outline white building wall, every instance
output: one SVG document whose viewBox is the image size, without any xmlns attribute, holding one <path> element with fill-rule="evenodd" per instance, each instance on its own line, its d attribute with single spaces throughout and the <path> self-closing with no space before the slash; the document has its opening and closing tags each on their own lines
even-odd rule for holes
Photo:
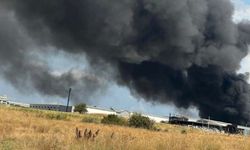
<svg viewBox="0 0 250 150">
<path fill-rule="evenodd" d="M 169 119 L 168 118 L 158 117 L 147 115 L 142 115 L 146 117 L 147 117 L 152 120 L 153 120 L 157 123 L 160 123 L 162 121 L 168 121 Z"/>
<path fill-rule="evenodd" d="M 116 112 L 112 111 L 106 110 L 96 108 L 92 108 L 88 107 L 85 109 L 87 109 L 87 113 L 90 114 L 108 114 L 106 115 L 112 114 L 116 115 Z"/>
</svg>

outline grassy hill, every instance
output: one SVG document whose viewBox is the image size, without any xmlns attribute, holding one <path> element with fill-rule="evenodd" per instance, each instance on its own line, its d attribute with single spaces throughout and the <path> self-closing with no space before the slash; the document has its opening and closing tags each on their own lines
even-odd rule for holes
<svg viewBox="0 0 250 150">
<path fill-rule="evenodd" d="M 104 125 L 100 123 L 103 116 L 101 115 L 89 115 L 71 114 L 59 112 L 45 111 L 23 108 L 0 106 L 0 149 L 5 150 L 82 150 L 158 150 L 218 150 L 222 149 L 227 150 L 250 150 L 250 138 L 238 135 L 229 135 L 217 133 L 211 133 L 196 129 L 165 124 L 158 124 L 156 125 L 161 131 L 152 131 L 144 129 L 139 129 L 120 126 L 108 125 Z M 76 135 L 75 132 L 77 126 L 83 133 L 85 129 L 90 129 L 94 132 L 100 129 L 98 136 L 94 139 L 90 139 L 88 140 L 84 138 L 76 139 Z"/>
</svg>

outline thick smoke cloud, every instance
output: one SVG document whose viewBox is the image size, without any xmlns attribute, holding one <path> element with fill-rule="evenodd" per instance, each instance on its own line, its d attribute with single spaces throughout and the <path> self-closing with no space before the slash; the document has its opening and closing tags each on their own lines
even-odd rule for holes
<svg viewBox="0 0 250 150">
<path fill-rule="evenodd" d="M 244 123 L 249 122 L 250 95 L 249 86 L 245 75 L 236 73 L 241 61 L 248 53 L 248 44 L 250 40 L 250 26 L 248 22 L 244 22 L 237 24 L 232 21 L 233 7 L 229 0 L 127 0 L 123 1 L 113 0 L 106 1 L 100 0 L 52 0 L 27 0 L 23 1 L 17 0 L 1 0 L 0 5 L 13 14 L 17 20 L 17 24 L 24 28 L 27 37 L 35 41 L 37 45 L 42 46 L 51 45 L 72 54 L 86 54 L 91 64 L 97 66 L 108 65 L 114 70 L 115 80 L 121 85 L 128 86 L 132 92 L 150 101 L 157 101 L 161 103 L 173 103 L 180 108 L 197 107 L 202 118 L 210 116 L 214 119 L 238 123 Z M 31 62 L 22 66 L 34 66 L 34 68 L 26 70 L 29 74 L 34 87 L 43 93 L 53 95 L 54 91 L 47 91 L 49 85 L 39 84 L 49 80 L 52 85 L 59 83 L 58 87 L 64 86 L 68 84 L 60 81 L 46 72 L 39 75 L 39 67 Z M 66 75 L 59 76 L 66 81 L 73 81 Z M 17 46 L 13 49 L 14 53 L 20 49 L 17 42 L 13 44 Z M 71 84 L 76 84 L 79 82 L 74 80 Z M 11 82 L 16 81 L 10 78 Z M 18 55 L 10 54 L 14 57 Z M 21 59 L 22 64 L 24 59 Z"/>
<path fill-rule="evenodd" d="M 175 70 L 170 67 L 154 62 L 144 62 L 137 65 L 126 63 L 121 64 L 120 68 L 122 73 L 122 83 L 127 85 L 140 95 L 149 100 L 154 100 L 156 99 L 163 103 L 167 100 L 173 102 L 178 107 L 185 108 L 189 108 L 189 106 L 196 106 L 200 111 L 200 116 L 205 117 L 211 116 L 213 118 L 238 123 L 242 123 L 249 119 L 249 109 L 250 105 L 249 100 L 249 86 L 246 82 L 245 75 L 238 75 L 234 73 L 225 72 L 222 68 L 212 65 L 205 67 L 201 67 L 194 65 L 188 69 L 186 73 L 184 73 L 180 70 Z"/>
<path fill-rule="evenodd" d="M 15 18 L 13 13 L 7 11 L 1 7 L 0 14 L 0 61 L 1 75 L 10 82 L 17 88 L 22 92 L 27 94 L 31 92 L 34 87 L 39 93 L 47 95 L 54 96 L 67 97 L 67 91 L 70 86 L 74 89 L 72 96 L 73 96 L 74 103 L 78 103 L 84 100 L 86 101 L 89 100 L 90 96 L 94 94 L 99 91 L 106 86 L 104 80 L 91 73 L 81 71 L 81 70 L 72 69 L 67 72 L 58 74 L 53 73 L 48 66 L 48 65 L 30 52 L 35 52 L 38 47 L 32 43 L 34 42 L 22 29 Z"/>
</svg>

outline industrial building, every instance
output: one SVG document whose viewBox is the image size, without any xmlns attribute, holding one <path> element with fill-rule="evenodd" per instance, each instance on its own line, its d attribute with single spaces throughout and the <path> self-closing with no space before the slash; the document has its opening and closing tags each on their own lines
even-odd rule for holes
<svg viewBox="0 0 250 150">
<path fill-rule="evenodd" d="M 59 111 L 66 112 L 66 108 L 67 110 L 67 112 L 74 112 L 75 106 L 68 106 L 68 110 L 66 105 L 50 104 L 30 104 L 30 108 L 37 109 L 46 110 Z M 92 106 L 86 106 L 87 112 L 85 113 L 90 114 L 105 114 L 107 115 L 112 114 L 116 114 L 116 112 L 111 110 L 100 108 Z"/>
<path fill-rule="evenodd" d="M 207 119 L 203 119 L 191 120 L 190 121 L 188 117 L 180 116 L 171 116 L 170 114 L 169 119 L 169 123 L 172 124 L 180 125 L 185 126 L 189 126 L 197 128 L 201 128 L 211 130 L 215 130 L 221 132 L 233 134 L 239 134 L 250 135 L 250 128 L 248 127 L 239 126 L 234 124 L 218 121 Z"/>
<path fill-rule="evenodd" d="M 68 106 L 68 109 L 67 106 L 63 105 L 51 104 L 30 104 L 30 108 L 38 109 L 47 110 L 57 111 L 68 112 L 74 112 L 74 106 Z"/>
<path fill-rule="evenodd" d="M 116 111 L 109 109 L 111 110 L 107 109 L 100 108 L 93 106 L 95 107 L 91 106 L 87 106 L 86 109 L 87 109 L 87 113 L 90 114 L 104 114 L 108 115 L 112 114 L 117 115 Z"/>
</svg>

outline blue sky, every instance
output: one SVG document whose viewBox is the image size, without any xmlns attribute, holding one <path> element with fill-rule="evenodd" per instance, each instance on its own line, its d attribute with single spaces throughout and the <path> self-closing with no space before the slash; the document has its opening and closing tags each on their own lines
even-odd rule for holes
<svg viewBox="0 0 250 150">
<path fill-rule="evenodd" d="M 115 84 L 112 84 L 103 95 L 96 96 L 92 97 L 94 99 L 87 104 L 91 105 L 95 105 L 101 107 L 109 108 L 112 107 L 118 109 L 123 109 L 145 113 L 163 116 L 169 115 L 167 114 L 172 113 L 180 113 L 185 114 L 191 116 L 197 117 L 197 112 L 194 108 L 191 111 L 179 110 L 170 104 L 153 104 L 145 102 L 143 99 L 139 99 L 132 96 L 129 91 L 126 87 L 121 87 Z M 58 97 L 51 97 L 39 95 L 38 93 L 21 93 L 18 91 L 0 76 L 0 95 L 7 95 L 11 100 L 28 103 L 46 103 L 48 102 L 53 103 L 64 104 L 66 103 L 66 99 Z M 79 57 L 67 57 L 62 53 L 55 53 L 54 55 L 44 56 L 49 63 L 52 70 L 57 70 L 55 71 L 63 72 L 72 68 L 77 68 L 81 69 L 85 68 L 87 63 L 86 60 Z M 250 19 L 250 0 L 232 0 L 236 8 L 236 12 L 234 18 L 235 22 L 245 19 Z M 242 67 L 238 72 L 250 72 L 250 56 L 247 56 L 242 63 Z"/>
<path fill-rule="evenodd" d="M 129 91 L 126 87 L 122 87 L 112 83 L 106 92 L 102 93 L 102 95 L 97 95 L 92 97 L 92 101 L 89 101 L 87 104 L 106 108 L 110 108 L 112 107 L 117 109 L 134 111 L 143 113 L 143 112 L 156 115 L 167 115 L 171 112 L 172 113 L 176 111 L 174 107 L 169 105 L 155 104 L 148 103 L 141 99 L 136 98 L 131 95 Z M 29 103 L 47 103 L 62 104 L 66 104 L 66 98 L 54 97 L 46 96 L 31 92 L 27 93 L 21 93 L 17 90 L 9 83 L 0 77 L 0 95 L 7 95 L 11 100 L 20 102 Z M 87 67 L 86 59 L 83 59 L 79 57 L 73 57 L 75 56 L 70 57 L 62 52 L 60 53 L 55 53 L 47 55 L 40 56 L 46 58 L 45 62 L 49 62 L 51 70 L 54 70 L 58 72 L 64 72 L 72 68 L 83 69 Z"/>
</svg>

